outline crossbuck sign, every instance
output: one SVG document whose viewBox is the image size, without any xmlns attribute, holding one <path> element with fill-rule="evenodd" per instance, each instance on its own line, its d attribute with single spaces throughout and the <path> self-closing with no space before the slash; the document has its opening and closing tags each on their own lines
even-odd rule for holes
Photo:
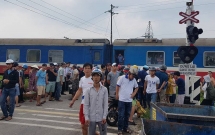
<svg viewBox="0 0 215 135">
<path fill-rule="evenodd" d="M 180 74 L 185 75 L 196 75 L 196 65 L 194 64 L 179 64 L 179 70 Z"/>
<path fill-rule="evenodd" d="M 191 14 L 189 15 L 185 13 L 181 12 L 178 14 L 180 15 L 185 18 L 183 18 L 183 19 L 179 21 L 180 24 L 184 23 L 189 20 L 196 23 L 199 23 L 199 20 L 194 17 L 197 16 L 199 13 L 199 11 L 195 11 L 197 12 L 191 12 Z"/>
</svg>

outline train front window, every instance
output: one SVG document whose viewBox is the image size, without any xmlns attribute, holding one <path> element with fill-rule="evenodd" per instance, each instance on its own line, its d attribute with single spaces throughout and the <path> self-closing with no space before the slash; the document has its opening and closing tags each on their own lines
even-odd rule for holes
<svg viewBox="0 0 215 135">
<path fill-rule="evenodd" d="M 41 58 L 41 50 L 27 50 L 27 62 L 40 62 Z"/>
<path fill-rule="evenodd" d="M 146 61 L 147 65 L 160 65 L 165 64 L 165 53 L 161 51 L 149 51 L 147 52 Z"/>
<path fill-rule="evenodd" d="M 60 63 L 63 62 L 63 50 L 49 50 L 48 59 L 49 63 L 54 62 Z"/>
<path fill-rule="evenodd" d="M 184 63 L 180 58 L 178 55 L 178 54 L 175 50 L 173 53 L 173 66 L 178 66 L 180 64 L 184 64 Z"/>
<path fill-rule="evenodd" d="M 7 54 L 6 59 L 11 59 L 17 62 L 19 62 L 20 58 L 20 50 L 18 49 L 8 49 L 7 52 L 6 56 Z"/>
<path fill-rule="evenodd" d="M 215 52 L 211 51 L 205 51 L 203 57 L 204 68 L 205 67 L 215 67 Z"/>
</svg>

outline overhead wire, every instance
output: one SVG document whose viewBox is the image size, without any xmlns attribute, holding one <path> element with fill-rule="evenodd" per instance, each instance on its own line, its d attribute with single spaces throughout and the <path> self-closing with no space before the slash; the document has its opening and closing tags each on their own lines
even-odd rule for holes
<svg viewBox="0 0 215 135">
<path fill-rule="evenodd" d="M 31 2 L 42 7 L 54 12 L 61 15 L 73 20 L 82 24 L 86 24 L 86 21 L 80 21 L 68 16 L 56 11 L 49 8 L 38 3 L 31 0 L 28 0 Z M 104 30 L 106 28 L 100 27 L 102 26 L 97 26 L 95 25 L 95 26 L 100 28 Z M 101 14 L 99 15 L 101 15 L 105 14 L 103 13 Z M 94 24 L 90 24 L 93 25 L 94 25 Z"/>
<path fill-rule="evenodd" d="M 147 10 L 141 11 L 127 12 L 119 12 L 119 14 L 124 14 L 133 13 L 144 12 L 157 11 L 166 10 L 171 9 L 182 8 L 185 6 L 181 6 L 179 7 L 165 8 L 161 9 Z M 215 3 L 208 3 L 204 4 L 199 4 L 194 6 L 203 6 L 208 5 L 215 4 Z"/>
<path fill-rule="evenodd" d="M 9 3 L 17 6 L 25 9 L 35 13 L 46 17 L 54 20 L 65 24 L 79 28 L 93 33 L 97 34 L 101 36 L 101 34 L 104 35 L 101 33 L 97 32 L 86 29 L 78 26 L 75 26 L 74 24 L 63 21 L 61 20 L 63 19 L 56 19 L 56 17 L 51 17 L 50 15 L 46 15 L 39 12 L 33 10 L 20 5 L 7 0 L 4 0 Z"/>
<path fill-rule="evenodd" d="M 114 16 L 113 18 L 116 28 L 119 38 L 120 38 L 120 36 L 116 22 Z"/>
<path fill-rule="evenodd" d="M 170 5 L 171 4 L 182 3 L 186 1 L 178 1 L 178 2 L 164 3 L 163 4 L 155 3 L 153 5 L 145 6 L 147 5 L 142 6 L 132 7 L 126 8 L 128 9 L 124 9 L 122 8 L 121 10 L 120 5 L 118 9 L 115 10 L 120 11 L 124 10 L 122 11 L 127 10 L 132 10 L 140 8 L 145 8 L 158 6 L 165 5 Z"/>
</svg>

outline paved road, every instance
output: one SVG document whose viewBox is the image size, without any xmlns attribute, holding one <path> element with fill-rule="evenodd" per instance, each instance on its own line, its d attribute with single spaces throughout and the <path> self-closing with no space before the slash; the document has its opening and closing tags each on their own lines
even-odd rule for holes
<svg viewBox="0 0 215 135">
<path fill-rule="evenodd" d="M 36 102 L 35 101 L 31 102 L 27 101 L 23 103 L 21 107 L 15 109 L 15 112 L 12 120 L 7 122 L 8 121 L 0 121 L 0 135 L 81 135 L 81 131 L 80 124 L 78 119 L 79 107 L 81 100 L 77 100 L 73 108 L 69 108 L 68 106 L 70 101 L 68 100 L 69 96 L 70 95 L 64 95 L 66 96 L 62 96 L 63 102 L 49 101 L 46 102 L 43 106 L 39 107 L 36 106 Z M 108 135 L 116 134 L 117 132 L 117 128 L 115 127 L 108 127 Z"/>
</svg>

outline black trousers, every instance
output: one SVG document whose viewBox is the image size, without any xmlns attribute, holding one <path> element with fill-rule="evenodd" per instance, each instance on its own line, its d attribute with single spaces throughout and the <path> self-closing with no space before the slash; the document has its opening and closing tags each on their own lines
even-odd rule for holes
<svg viewBox="0 0 215 135">
<path fill-rule="evenodd" d="M 64 81 L 63 84 L 61 94 L 62 94 L 66 91 L 68 91 L 68 81 L 66 81 L 66 77 L 63 79 L 65 79 L 65 83 Z"/>
<path fill-rule="evenodd" d="M 23 96 L 23 92 L 25 91 L 24 88 L 20 88 L 20 89 L 19 102 L 24 101 Z"/>
</svg>

